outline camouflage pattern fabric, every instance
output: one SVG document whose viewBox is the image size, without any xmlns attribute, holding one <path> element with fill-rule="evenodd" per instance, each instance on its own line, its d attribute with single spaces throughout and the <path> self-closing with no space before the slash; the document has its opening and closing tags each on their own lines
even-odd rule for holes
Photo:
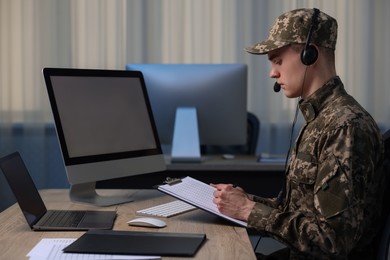
<svg viewBox="0 0 390 260">
<path fill-rule="evenodd" d="M 305 44 L 307 40 L 308 34 L 312 24 L 312 19 L 314 11 L 313 9 L 295 9 L 297 10 L 290 11 L 279 16 L 271 29 L 267 40 L 257 43 L 253 46 L 245 48 L 246 51 L 253 54 L 265 54 L 272 50 L 273 50 L 292 44 Z M 332 17 L 322 12 L 320 12 L 314 27 L 310 43 L 313 43 L 319 47 L 329 48 L 335 50 L 337 38 L 337 21 Z"/>
<path fill-rule="evenodd" d="M 248 226 L 285 243 L 291 248 L 291 259 L 371 259 L 361 257 L 365 254 L 373 256 L 369 246 L 376 231 L 375 226 L 381 206 L 381 187 L 383 175 L 381 168 L 384 150 L 382 137 L 374 120 L 351 96 L 347 94 L 340 79 L 335 77 L 305 100 L 301 100 L 299 105 L 306 122 L 301 131 L 292 150 L 286 174 L 285 190 L 282 200 L 252 197 L 257 202 L 248 219 Z M 359 258 L 351 257 L 358 254 Z"/>
</svg>

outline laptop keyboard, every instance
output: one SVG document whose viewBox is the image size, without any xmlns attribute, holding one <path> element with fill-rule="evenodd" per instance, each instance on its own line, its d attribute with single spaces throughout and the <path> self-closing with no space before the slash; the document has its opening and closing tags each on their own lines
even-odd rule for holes
<svg viewBox="0 0 390 260">
<path fill-rule="evenodd" d="M 42 221 L 42 225 L 50 227 L 50 226 L 57 227 L 77 227 L 86 212 L 84 211 L 59 211 L 54 210 L 47 212 L 47 213 Z"/>
</svg>

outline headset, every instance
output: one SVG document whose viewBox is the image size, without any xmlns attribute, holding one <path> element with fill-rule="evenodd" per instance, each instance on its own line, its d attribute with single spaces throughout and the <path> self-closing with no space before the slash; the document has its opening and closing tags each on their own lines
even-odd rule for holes
<svg viewBox="0 0 390 260">
<path fill-rule="evenodd" d="M 312 45 L 310 45 L 310 41 L 312 36 L 313 30 L 315 30 L 318 25 L 318 17 L 320 13 L 320 10 L 316 8 L 313 8 L 314 12 L 311 19 L 311 26 L 309 30 L 304 49 L 301 53 L 301 61 L 304 65 L 309 66 L 315 63 L 318 57 L 318 52 L 316 48 Z M 297 103 L 294 119 L 291 128 L 291 130 L 289 146 L 285 162 L 285 170 L 287 170 L 287 166 L 292 146 L 292 140 L 295 126 L 297 119 L 299 107 Z M 280 91 L 280 85 L 276 82 L 274 86 L 274 91 L 276 92 Z M 278 196 L 279 203 L 284 192 L 285 186 L 284 184 L 282 191 Z M 305 81 L 306 69 L 305 71 L 303 82 Z M 302 94 L 303 92 L 304 82 L 302 85 Z"/>
<path fill-rule="evenodd" d="M 309 30 L 305 46 L 302 52 L 301 53 L 301 60 L 304 65 L 309 66 L 315 63 L 318 57 L 318 52 L 316 48 L 312 45 L 310 45 L 310 41 L 312 36 L 313 30 L 315 30 L 318 24 L 318 17 L 320 13 L 320 9 L 314 8 L 314 12 L 312 17 L 311 20 L 311 26 Z"/>
</svg>

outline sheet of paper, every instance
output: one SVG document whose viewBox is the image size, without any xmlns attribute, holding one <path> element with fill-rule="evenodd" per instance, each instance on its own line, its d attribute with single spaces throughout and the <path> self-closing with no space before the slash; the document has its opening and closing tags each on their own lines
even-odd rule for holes
<svg viewBox="0 0 390 260">
<path fill-rule="evenodd" d="M 54 238 L 52 239 L 48 238 L 44 238 L 26 255 L 32 260 L 41 260 L 45 259 L 56 260 L 65 260 L 69 259 L 76 260 L 86 260 L 109 259 L 115 260 L 128 259 L 138 259 L 142 260 L 147 259 L 161 259 L 161 256 L 144 256 L 122 255 L 117 255 L 95 254 L 85 254 L 63 253 L 63 248 L 67 246 L 77 239 L 61 238 Z"/>
<path fill-rule="evenodd" d="M 246 222 L 232 218 L 221 213 L 219 211 L 217 207 L 213 202 L 213 193 L 215 190 L 215 188 L 207 184 L 200 181 L 187 176 L 177 183 L 171 184 L 159 185 L 158 189 L 170 195 L 202 209 L 231 221 L 245 227 L 248 226 Z"/>
</svg>

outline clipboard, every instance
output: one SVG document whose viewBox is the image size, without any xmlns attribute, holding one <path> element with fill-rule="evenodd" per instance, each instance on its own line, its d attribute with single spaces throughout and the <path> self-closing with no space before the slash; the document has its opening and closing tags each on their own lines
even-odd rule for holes
<svg viewBox="0 0 390 260">
<path fill-rule="evenodd" d="M 136 255 L 174 256 L 182 256 L 189 257 L 194 256 L 206 239 L 206 234 L 188 233 L 147 232 L 129 231 L 105 230 L 89 230 L 74 242 L 62 250 L 66 253 L 78 253 L 101 254 L 113 254 Z"/>
<path fill-rule="evenodd" d="M 213 192 L 217 189 L 205 183 L 188 176 L 183 178 L 167 178 L 162 185 L 155 186 L 160 191 L 176 198 L 208 212 L 223 218 L 229 221 L 244 227 L 247 227 L 247 222 L 241 220 L 235 219 L 221 213 L 213 202 Z"/>
</svg>

